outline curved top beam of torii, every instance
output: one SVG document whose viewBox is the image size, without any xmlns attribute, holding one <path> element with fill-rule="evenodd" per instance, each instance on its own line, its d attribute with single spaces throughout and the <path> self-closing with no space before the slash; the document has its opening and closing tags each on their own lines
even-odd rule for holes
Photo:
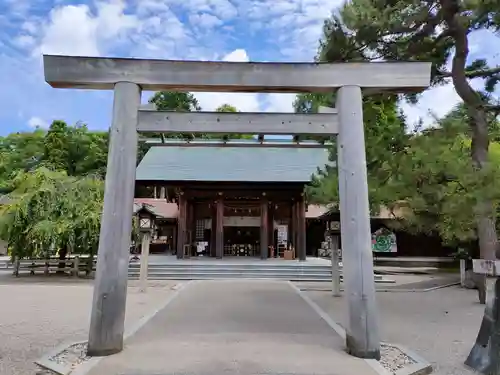
<svg viewBox="0 0 500 375">
<path fill-rule="evenodd" d="M 428 87 L 430 83 L 431 63 L 425 62 L 366 62 L 338 63 L 300 63 L 183 61 L 99 57 L 80 57 L 44 55 L 45 80 L 54 88 L 98 89 L 111 90 L 117 82 L 131 82 L 139 85 L 144 90 L 158 91 L 162 90 L 204 92 L 273 92 L 277 93 L 326 92 L 344 86 L 358 86 L 364 89 L 400 92 L 418 92 Z"/>
</svg>

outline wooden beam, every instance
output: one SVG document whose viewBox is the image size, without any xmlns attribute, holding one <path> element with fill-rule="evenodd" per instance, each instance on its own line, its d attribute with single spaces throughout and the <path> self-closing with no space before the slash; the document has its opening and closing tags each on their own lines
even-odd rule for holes
<svg viewBox="0 0 500 375">
<path fill-rule="evenodd" d="M 326 93 L 343 86 L 358 86 L 364 88 L 390 89 L 399 92 L 408 92 L 421 91 L 429 86 L 430 82 L 431 63 L 424 62 L 328 63 L 277 63 L 190 61 L 157 60 L 95 57 L 81 57 L 44 55 L 45 80 L 54 88 L 112 89 L 117 82 L 132 82 L 141 86 L 143 90 L 159 91 L 163 90 L 209 92 L 277 92 L 286 93 L 315 92 Z"/>
<path fill-rule="evenodd" d="M 237 202 L 236 198 L 241 197 L 245 197 L 259 199 L 262 195 L 262 190 L 224 190 L 224 198 L 227 200 L 231 200 Z M 288 201 L 294 198 L 298 197 L 299 193 L 295 190 L 286 190 L 281 189 L 273 191 L 266 190 L 266 195 L 271 199 L 282 202 L 284 201 Z M 186 190 L 185 195 L 188 199 L 193 199 L 197 198 L 202 199 L 217 199 L 219 196 L 217 190 Z"/>
<path fill-rule="evenodd" d="M 161 111 L 139 110 L 137 131 L 145 133 L 169 132 L 174 133 L 208 133 L 225 134 L 230 133 L 251 134 L 286 135 L 300 134 L 305 135 L 330 135 L 338 133 L 338 122 L 333 114 L 305 114 L 283 113 L 241 113 L 219 112 L 181 112 Z"/>
<path fill-rule="evenodd" d="M 294 142 L 293 140 L 266 140 L 261 142 L 257 139 L 226 140 L 220 139 L 202 140 L 204 139 L 194 140 L 170 139 L 166 139 L 160 142 L 158 139 L 142 139 L 141 141 L 146 143 L 151 146 L 162 146 L 167 147 L 171 146 L 194 147 L 262 147 L 285 148 L 327 148 L 333 146 L 334 142 L 320 142 L 312 140 L 306 140 L 298 142 Z"/>
</svg>

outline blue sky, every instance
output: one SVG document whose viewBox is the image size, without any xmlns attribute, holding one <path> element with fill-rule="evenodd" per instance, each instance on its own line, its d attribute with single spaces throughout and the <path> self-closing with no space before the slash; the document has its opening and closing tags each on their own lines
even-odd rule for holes
<svg viewBox="0 0 500 375">
<path fill-rule="evenodd" d="M 0 136 L 15 131 L 24 131 L 37 126 L 46 127 L 53 119 L 61 119 L 71 123 L 82 121 L 94 129 L 105 129 L 109 126 L 112 96 L 110 92 L 63 90 L 52 89 L 44 81 L 41 62 L 42 53 L 71 55 L 136 57 L 151 58 L 208 60 L 255 61 L 310 61 L 315 53 L 323 21 L 340 2 L 339 0 L 0 0 L 0 71 L 2 86 L 0 93 Z M 291 111 L 294 95 L 216 94 L 196 94 L 204 110 L 212 110 L 222 103 L 232 104 L 242 111 Z M 458 100 L 450 85 L 425 92 L 418 106 L 404 106 L 405 111 L 413 122 L 422 117 L 430 122 L 429 110 L 439 116 L 447 112 Z M 491 34 L 483 33 L 472 37 L 471 49 L 474 55 L 500 60 L 492 51 L 500 51 L 500 40 Z M 143 93 L 144 102 L 151 93 Z"/>
</svg>

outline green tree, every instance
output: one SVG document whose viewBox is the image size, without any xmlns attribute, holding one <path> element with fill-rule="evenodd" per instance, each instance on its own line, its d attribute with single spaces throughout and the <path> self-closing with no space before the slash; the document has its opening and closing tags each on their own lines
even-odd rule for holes
<svg viewBox="0 0 500 375">
<path fill-rule="evenodd" d="M 367 0 L 353 0 L 344 5 L 337 15 L 326 22 L 335 35 L 350 35 L 355 41 L 354 45 L 362 50 L 366 59 L 406 60 L 432 61 L 432 85 L 439 85 L 448 82 L 452 83 L 457 93 L 463 101 L 467 114 L 472 142 L 470 150 L 474 167 L 478 170 L 489 169 L 489 138 L 488 129 L 492 120 L 498 113 L 498 99 L 494 94 L 495 88 L 500 79 L 500 66 L 489 66 L 486 56 L 470 61 L 469 41 L 471 33 L 478 30 L 487 31 L 498 31 L 500 23 L 499 2 L 495 0 L 482 1 L 431 0 L 420 2 L 411 0 L 395 1 Z M 495 207 L 493 202 L 485 200 L 478 204 L 475 213 L 481 256 L 486 259 L 495 259 L 497 237 L 495 229 Z M 331 41 L 324 50 L 325 55 L 340 55 L 344 53 Z M 470 81 L 476 78 L 484 79 L 484 85 L 481 90 L 476 90 Z M 413 100 L 417 100 L 418 96 L 408 96 Z M 451 58 L 451 69 L 447 68 Z"/>
<path fill-rule="evenodd" d="M 405 120 L 398 108 L 398 99 L 396 95 L 380 94 L 364 98 L 363 108 L 364 112 L 365 136 L 370 202 L 372 214 L 377 214 L 382 205 L 386 206 L 394 201 L 387 191 L 385 186 L 399 164 L 398 160 L 401 156 L 401 152 L 406 146 L 408 136 L 405 132 Z M 359 48 L 353 48 L 356 42 L 351 35 L 335 33 L 326 21 L 315 61 L 321 62 L 331 62 L 364 61 L 365 59 Z M 320 203 L 338 203 L 338 191 L 337 172 L 336 168 L 325 167 L 318 170 L 307 190 L 308 199 L 313 202 Z M 320 106 L 334 106 L 335 93 L 328 94 L 304 94 L 298 95 L 294 103 L 295 111 L 301 113 L 317 113 Z M 346 51 L 343 55 L 326 54 L 326 49 L 332 43 Z M 330 161 L 337 162 L 336 147 L 335 144 L 330 150 Z"/>
<path fill-rule="evenodd" d="M 155 105 L 156 110 L 163 111 L 185 112 L 200 111 L 201 108 L 197 100 L 192 93 L 165 91 L 156 92 L 149 100 L 149 102 Z M 174 133 L 167 134 L 161 133 L 154 133 L 149 135 L 154 138 L 159 138 L 163 141 L 167 138 L 193 139 L 197 137 L 206 138 L 206 136 L 202 134 L 195 137 L 195 134 L 181 133 L 174 134 Z M 149 148 L 149 145 L 143 143 L 139 147 L 139 155 L 138 159 L 141 160 Z"/>
<path fill-rule="evenodd" d="M 324 24 L 332 37 L 324 41 L 322 55 L 327 60 L 344 57 L 354 49 L 367 60 L 414 61 L 430 61 L 432 65 L 432 86 L 450 82 L 464 103 L 470 132 L 471 173 L 465 173 L 481 184 L 471 184 L 475 192 L 463 188 L 457 183 L 445 185 L 459 189 L 460 193 L 451 191 L 453 196 L 469 191 L 476 200 L 472 215 L 477 233 L 481 258 L 495 260 L 497 251 L 496 213 L 498 201 L 483 188 L 495 174 L 495 166 L 490 162 L 489 145 L 490 141 L 489 132 L 492 120 L 499 113 L 498 98 L 493 94 L 500 79 L 500 66 L 489 66 L 486 55 L 471 61 L 469 45 L 470 36 L 475 30 L 498 32 L 500 23 L 500 4 L 498 0 L 476 1 L 436 0 L 419 1 L 407 0 L 390 1 L 374 0 L 350 0 Z M 488 365 L 480 370 L 489 374 L 500 374 L 500 339 L 498 318 L 491 314 L 499 309 L 500 291 L 500 282 L 496 282 L 495 297 L 488 299 L 491 303 L 485 311 L 485 317 L 473 351 L 466 362 L 478 369 L 478 361 Z M 481 303 L 486 302 L 485 281 L 478 283 Z M 476 78 L 482 79 L 485 85 L 477 91 L 470 81 Z M 407 99 L 415 101 L 419 98 L 415 95 L 407 95 Z M 349 44 L 336 43 L 348 39 L 353 42 Z M 453 145 L 461 148 L 460 137 Z M 451 70 L 447 65 L 451 60 Z M 461 181 L 455 177 L 454 181 Z"/>
<path fill-rule="evenodd" d="M 237 108 L 231 105 L 227 104 L 222 104 L 222 105 L 217 108 L 216 107 L 216 112 L 230 112 L 234 113 L 238 112 Z"/>
<path fill-rule="evenodd" d="M 44 144 L 45 130 L 37 129 L 32 132 L 13 133 L 5 137 L 0 137 L 0 194 L 8 193 L 12 190 L 11 181 L 15 174 L 20 171 L 28 171 L 37 167 L 43 158 L 44 148 Z"/>
<path fill-rule="evenodd" d="M 103 178 L 105 174 L 107 160 L 108 140 L 108 133 L 99 131 L 90 131 L 85 124 L 77 124 L 74 126 L 69 126 L 63 121 L 57 120 L 52 123 L 44 138 L 44 153 L 42 159 L 42 164 L 46 167 L 53 170 L 62 170 L 71 176 L 81 176 L 93 174 Z"/>
<path fill-rule="evenodd" d="M 70 251 L 87 254 L 95 254 L 97 250 L 102 209 L 104 184 L 102 180 L 92 177 L 86 177 L 80 178 L 69 176 L 64 171 L 53 171 L 42 167 L 30 172 L 20 172 L 13 181 L 14 189 L 9 195 L 10 203 L 2 207 L 0 214 L 0 237 L 8 243 L 12 256 L 27 257 L 34 257 L 54 255 L 57 251 L 63 257 Z"/>
<path fill-rule="evenodd" d="M 164 111 L 189 112 L 202 110 L 197 100 L 192 93 L 178 92 L 162 91 L 160 92 L 156 92 L 153 96 L 148 102 L 155 104 L 157 110 Z"/>
</svg>

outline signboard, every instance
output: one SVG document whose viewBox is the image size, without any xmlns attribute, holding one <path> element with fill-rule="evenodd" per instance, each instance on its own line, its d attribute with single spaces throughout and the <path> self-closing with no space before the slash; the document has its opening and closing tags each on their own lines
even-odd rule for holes
<svg viewBox="0 0 500 375">
<path fill-rule="evenodd" d="M 385 228 L 380 228 L 372 234 L 372 252 L 386 252 L 388 253 L 397 252 L 397 248 L 396 237 L 394 233 Z"/>
<path fill-rule="evenodd" d="M 479 274 L 490 276 L 498 276 L 500 268 L 500 261 L 498 260 L 490 260 L 478 259 L 474 259 L 473 262 L 473 272 Z"/>
<path fill-rule="evenodd" d="M 288 238 L 288 226 L 286 225 L 277 225 L 277 236 L 278 244 L 282 244 L 286 246 Z"/>
<path fill-rule="evenodd" d="M 260 227 L 261 223 L 261 218 L 259 217 L 241 216 L 225 216 L 223 219 L 223 226 L 234 227 Z"/>
</svg>

